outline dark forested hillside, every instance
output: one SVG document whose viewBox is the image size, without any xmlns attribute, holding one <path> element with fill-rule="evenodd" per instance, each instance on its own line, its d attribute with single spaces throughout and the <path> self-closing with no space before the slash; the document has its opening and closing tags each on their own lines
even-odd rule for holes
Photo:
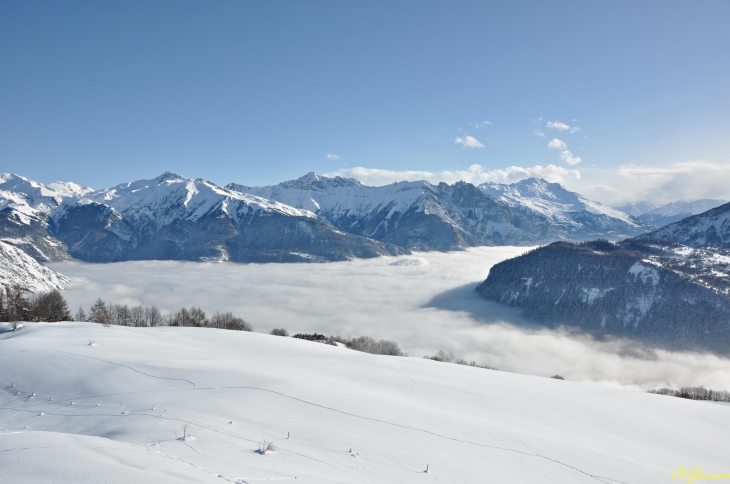
<svg viewBox="0 0 730 484">
<path fill-rule="evenodd" d="M 488 299 L 524 308 L 526 317 L 548 326 L 564 325 L 578 328 L 597 335 L 625 336 L 671 348 L 704 349 L 726 353 L 730 348 L 730 278 L 722 275 L 730 270 L 730 257 L 720 250 L 696 249 L 683 246 L 641 242 L 629 240 L 615 244 L 605 241 L 597 241 L 577 244 L 558 242 L 496 265 L 491 270 L 488 277 L 477 289 L 480 295 Z"/>
</svg>

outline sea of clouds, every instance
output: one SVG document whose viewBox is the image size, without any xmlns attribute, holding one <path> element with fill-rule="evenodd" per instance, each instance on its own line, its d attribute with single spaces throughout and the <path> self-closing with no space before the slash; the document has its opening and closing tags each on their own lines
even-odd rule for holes
<svg viewBox="0 0 730 484">
<path fill-rule="evenodd" d="M 257 332 L 268 332 L 275 327 L 286 327 L 291 334 L 301 332 L 348 336 L 368 335 L 376 339 L 394 339 L 411 356 L 433 355 L 439 349 L 453 352 L 456 356 L 505 371 L 547 376 L 559 374 L 567 379 L 633 389 L 700 385 L 725 390 L 730 377 L 730 360 L 707 354 L 641 349 L 627 340 L 597 341 L 590 337 L 541 328 L 521 318 L 519 310 L 481 299 L 473 289 L 486 277 L 492 264 L 525 252 L 525 247 L 484 247 L 449 253 L 420 253 L 410 256 L 382 258 L 323 264 L 251 264 L 142 261 L 107 264 L 65 262 L 50 264 L 53 268 L 72 278 L 72 286 L 64 292 L 74 313 L 80 305 L 87 309 L 99 296 L 110 303 L 155 305 L 165 312 L 195 305 L 207 311 L 230 311 L 251 323 Z"/>
</svg>

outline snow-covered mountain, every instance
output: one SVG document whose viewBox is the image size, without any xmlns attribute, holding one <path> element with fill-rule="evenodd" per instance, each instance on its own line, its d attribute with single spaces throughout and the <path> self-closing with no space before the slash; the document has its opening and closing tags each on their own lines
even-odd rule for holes
<svg viewBox="0 0 730 484">
<path fill-rule="evenodd" d="M 579 244 L 558 242 L 493 266 L 487 278 L 477 289 L 483 297 L 525 309 L 525 315 L 540 324 L 573 326 L 594 334 L 626 337 L 675 349 L 710 350 L 725 354 L 730 353 L 730 250 L 706 248 L 699 249 L 671 243 L 641 242 L 635 238 L 615 244 L 605 241 L 596 241 Z"/>
<path fill-rule="evenodd" d="M 646 212 L 638 216 L 639 219 L 660 228 L 683 219 L 690 216 L 699 214 L 711 209 L 727 203 L 725 200 L 704 199 L 691 202 L 682 201 L 682 200 L 670 203 Z"/>
<path fill-rule="evenodd" d="M 192 180 L 170 172 L 153 179 L 121 184 L 113 188 L 94 191 L 69 183 L 45 186 L 14 175 L 4 176 L 1 197 L 0 235 L 27 251 L 42 260 L 59 260 L 70 255 L 78 259 L 91 262 L 106 262 L 135 259 L 218 260 L 246 262 L 326 261 L 404 253 L 400 248 L 339 231 L 325 220 L 308 211 L 296 209 L 276 202 L 222 188 L 202 179 Z M 48 245 L 57 248 L 57 253 L 49 254 Z"/>
<path fill-rule="evenodd" d="M 615 207 L 616 209 L 626 213 L 634 217 L 638 217 L 643 214 L 653 210 L 658 207 L 653 203 L 648 201 L 640 201 L 638 202 L 632 202 L 625 205 L 619 207 Z"/>
<path fill-rule="evenodd" d="M 554 239 L 555 235 L 549 221 L 539 215 L 521 212 L 486 195 L 473 185 L 461 181 L 452 185 L 442 183 L 435 185 L 425 181 L 401 182 L 379 187 L 365 186 L 356 180 L 338 177 L 331 178 L 309 173 L 301 178 L 271 186 L 249 187 L 232 183 L 227 188 L 281 202 L 291 206 L 312 211 L 327 219 L 341 230 L 417 250 L 457 250 L 472 246 L 489 245 L 535 245 Z"/>
<path fill-rule="evenodd" d="M 443 363 L 418 357 L 394 357 L 366 354 L 344 348 L 271 335 L 204 328 L 161 328 L 105 327 L 91 323 L 62 322 L 51 324 L 33 323 L 0 338 L 0 479 L 4 483 L 76 483 L 145 484 L 298 482 L 323 484 L 510 483 L 668 483 L 672 472 L 680 466 L 704 466 L 705 472 L 727 472 L 727 405 L 611 388 L 605 386 Z M 275 451 L 258 452 L 261 440 L 273 441 Z"/>
<path fill-rule="evenodd" d="M 691 216 L 661 228 L 653 232 L 637 237 L 641 240 L 654 240 L 669 241 L 694 247 L 711 246 L 730 246 L 730 202 L 700 214 Z"/>
<path fill-rule="evenodd" d="M 582 240 L 601 238 L 616 240 L 644 233 L 654 229 L 652 225 L 637 219 L 626 213 L 609 207 L 566 189 L 557 183 L 550 183 L 542 179 L 531 178 L 512 184 L 501 184 L 489 182 L 480 185 L 480 189 L 491 196 L 525 213 L 542 215 L 547 218 L 557 235 L 553 240 Z"/>
<path fill-rule="evenodd" d="M 62 289 L 68 286 L 70 281 L 67 277 L 43 265 L 18 248 L 0 240 L 0 285 L 8 285 L 13 286 L 18 284 L 28 292 L 32 293 L 49 291 L 53 289 Z"/>
</svg>

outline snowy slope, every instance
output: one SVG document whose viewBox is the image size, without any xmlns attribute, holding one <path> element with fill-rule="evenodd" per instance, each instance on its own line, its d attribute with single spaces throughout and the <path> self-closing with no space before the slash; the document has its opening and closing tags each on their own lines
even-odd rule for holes
<svg viewBox="0 0 730 484">
<path fill-rule="evenodd" d="M 687 217 L 698 214 L 727 203 L 725 200 L 703 199 L 691 202 L 687 202 L 682 200 L 670 203 L 641 214 L 638 218 L 657 227 L 662 227 L 681 220 Z"/>
<path fill-rule="evenodd" d="M 264 480 L 291 480 L 322 483 L 523 482 L 601 483 L 619 482 L 630 484 L 668 481 L 677 467 L 703 467 L 708 472 L 727 472 L 729 406 L 436 362 L 422 359 L 375 356 L 306 341 L 257 334 L 195 328 L 106 328 L 87 323 L 28 324 L 22 331 L 0 335 L 0 478 L 4 482 L 258 482 Z M 261 439 L 273 440 L 279 450 L 266 456 L 255 452 Z M 181 441 L 183 424 L 187 424 L 190 437 Z"/>
<path fill-rule="evenodd" d="M 641 221 L 622 211 L 608 207 L 574 192 L 569 191 L 557 183 L 550 183 L 542 179 L 530 178 L 510 185 L 487 182 L 479 186 L 484 192 L 514 207 L 530 213 L 540 214 L 548 218 L 560 234 L 562 239 L 571 240 L 582 240 L 593 238 L 619 239 L 640 234 L 650 230 L 654 227 Z"/>
<path fill-rule="evenodd" d="M 730 244 L 730 202 L 703 213 L 685 218 L 653 232 L 636 238 L 642 240 L 664 240 L 695 247 L 708 246 L 721 246 Z"/>
<path fill-rule="evenodd" d="M 226 188 L 279 201 L 288 205 L 312 211 L 325 218 L 342 230 L 418 250 L 456 250 L 478 245 L 524 245 L 540 243 L 551 239 L 551 230 L 544 217 L 522 214 L 513 210 L 508 206 L 480 193 L 473 185 L 462 182 L 451 185 L 443 183 L 435 185 L 425 181 L 395 183 L 379 187 L 365 186 L 356 180 L 337 177 L 331 178 L 309 173 L 301 178 L 271 186 L 251 187 L 230 183 Z"/>
<path fill-rule="evenodd" d="M 65 288 L 70 284 L 70 280 L 61 274 L 41 264 L 18 248 L 0 240 L 0 285 L 12 285 L 19 284 L 29 292 L 33 293 Z"/>
</svg>

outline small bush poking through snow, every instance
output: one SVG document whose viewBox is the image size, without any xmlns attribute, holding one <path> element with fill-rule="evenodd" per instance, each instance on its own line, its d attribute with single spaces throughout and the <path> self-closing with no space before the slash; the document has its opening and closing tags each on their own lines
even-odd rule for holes
<svg viewBox="0 0 730 484">
<path fill-rule="evenodd" d="M 269 333 L 272 335 L 278 336 L 282 336 L 286 337 L 290 335 L 289 334 L 288 331 L 284 328 L 275 328 Z"/>
<path fill-rule="evenodd" d="M 257 452 L 263 455 L 265 455 L 276 451 L 278 449 L 274 446 L 273 441 L 263 440 L 259 443 L 259 448 Z"/>
<path fill-rule="evenodd" d="M 564 377 L 561 376 L 556 374 L 551 377 L 553 379 L 561 380 L 565 380 Z"/>
</svg>

